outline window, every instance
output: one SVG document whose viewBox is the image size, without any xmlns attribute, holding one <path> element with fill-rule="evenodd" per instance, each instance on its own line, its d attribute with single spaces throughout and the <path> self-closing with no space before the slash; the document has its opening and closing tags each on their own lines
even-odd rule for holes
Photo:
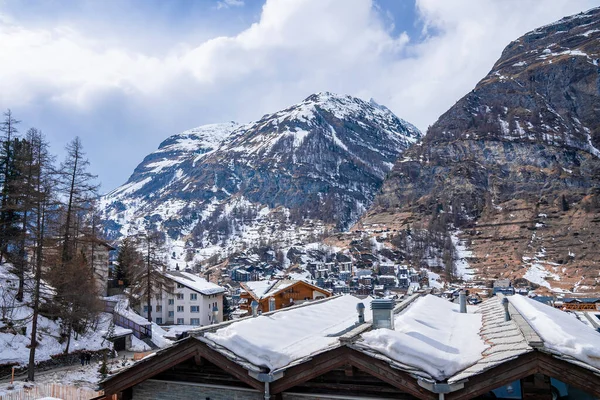
<svg viewBox="0 0 600 400">
<path fill-rule="evenodd" d="M 197 300 L 197 294 L 195 293 L 191 293 L 190 296 L 190 300 Z"/>
<path fill-rule="evenodd" d="M 169 311 L 168 313 L 168 317 L 174 317 L 174 311 Z"/>
<path fill-rule="evenodd" d="M 199 318 L 191 318 L 190 320 L 190 324 L 193 325 L 200 325 L 200 321 Z"/>
<path fill-rule="evenodd" d="M 184 288 L 184 285 L 180 284 L 182 283 L 177 283 L 177 288 Z"/>
<path fill-rule="evenodd" d="M 162 318 L 156 318 L 155 321 L 156 319 L 156 324 L 160 324 L 159 325 L 163 323 L 163 322 Z"/>
<path fill-rule="evenodd" d="M 162 305 L 157 305 L 155 311 L 158 312 L 162 312 Z"/>
<path fill-rule="evenodd" d="M 174 303 L 174 299 L 168 299 L 168 305 L 173 305 Z"/>
<path fill-rule="evenodd" d="M 184 312 L 184 306 L 177 306 L 177 312 Z"/>
<path fill-rule="evenodd" d="M 184 318 L 177 318 L 177 324 L 184 324 Z"/>
<path fill-rule="evenodd" d="M 199 308 L 201 307 L 197 306 L 190 306 L 190 312 L 194 313 L 198 313 L 200 311 Z"/>
<path fill-rule="evenodd" d="M 146 313 L 148 312 L 148 306 L 146 305 L 144 306 L 143 307 L 143 312 Z"/>
<path fill-rule="evenodd" d="M 184 298 L 184 294 L 182 293 L 177 293 L 177 299 L 179 300 L 183 300 Z"/>
</svg>

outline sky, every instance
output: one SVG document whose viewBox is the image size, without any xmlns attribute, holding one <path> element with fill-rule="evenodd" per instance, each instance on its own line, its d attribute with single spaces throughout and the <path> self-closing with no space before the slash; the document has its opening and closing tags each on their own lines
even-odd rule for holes
<svg viewBox="0 0 600 400">
<path fill-rule="evenodd" d="M 228 121 L 249 122 L 299 102 L 314 92 L 327 91 L 375 100 L 423 131 L 488 73 L 506 45 L 534 28 L 600 5 L 599 0 L 202 0 L 0 0 L 0 110 L 11 109 L 23 132 L 33 126 L 43 131 L 59 159 L 64 155 L 64 145 L 79 135 L 104 193 L 124 184 L 136 166 L 168 136 L 200 125 Z"/>
</svg>

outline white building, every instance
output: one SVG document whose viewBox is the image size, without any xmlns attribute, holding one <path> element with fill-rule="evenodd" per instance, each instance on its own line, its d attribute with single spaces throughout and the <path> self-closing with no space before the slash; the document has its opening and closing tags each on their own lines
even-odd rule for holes
<svg viewBox="0 0 600 400">
<path fill-rule="evenodd" d="M 223 297 L 226 289 L 193 274 L 179 271 L 169 271 L 164 273 L 166 277 L 173 281 L 172 293 L 165 292 L 158 298 L 151 298 L 152 321 L 158 324 L 169 325 L 175 324 L 180 325 L 192 325 L 203 326 L 223 321 Z M 148 314 L 147 305 L 141 304 L 140 314 L 147 318 Z M 213 321 L 213 311 L 216 307 L 217 311 L 217 319 Z"/>
</svg>

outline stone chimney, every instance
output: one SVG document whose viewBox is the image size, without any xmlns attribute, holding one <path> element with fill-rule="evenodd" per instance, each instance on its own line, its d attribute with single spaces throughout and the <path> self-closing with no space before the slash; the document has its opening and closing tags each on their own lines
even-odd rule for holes
<svg viewBox="0 0 600 400">
<path fill-rule="evenodd" d="M 393 310 L 395 304 L 393 300 L 383 299 L 376 299 L 371 302 L 371 307 L 373 314 L 373 327 L 376 329 L 383 328 L 394 329 L 394 325 Z"/>
</svg>

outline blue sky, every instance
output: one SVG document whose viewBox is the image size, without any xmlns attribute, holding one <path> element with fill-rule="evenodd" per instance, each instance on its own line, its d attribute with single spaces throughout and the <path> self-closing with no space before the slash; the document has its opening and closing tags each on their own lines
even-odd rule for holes
<svg viewBox="0 0 600 400">
<path fill-rule="evenodd" d="M 331 91 L 366 98 L 372 97 L 423 130 L 476 84 L 487 73 L 506 45 L 530 29 L 599 5 L 600 0 L 329 0 L 171 0 L 0 0 L 0 73 L 0 109 L 11 108 L 16 117 L 22 120 L 22 132 L 33 125 L 45 132 L 54 152 L 62 156 L 65 143 L 79 134 L 104 191 L 108 191 L 125 182 L 137 164 L 169 135 L 203 124 L 233 120 L 245 123 L 297 102 L 317 91 Z"/>
</svg>

